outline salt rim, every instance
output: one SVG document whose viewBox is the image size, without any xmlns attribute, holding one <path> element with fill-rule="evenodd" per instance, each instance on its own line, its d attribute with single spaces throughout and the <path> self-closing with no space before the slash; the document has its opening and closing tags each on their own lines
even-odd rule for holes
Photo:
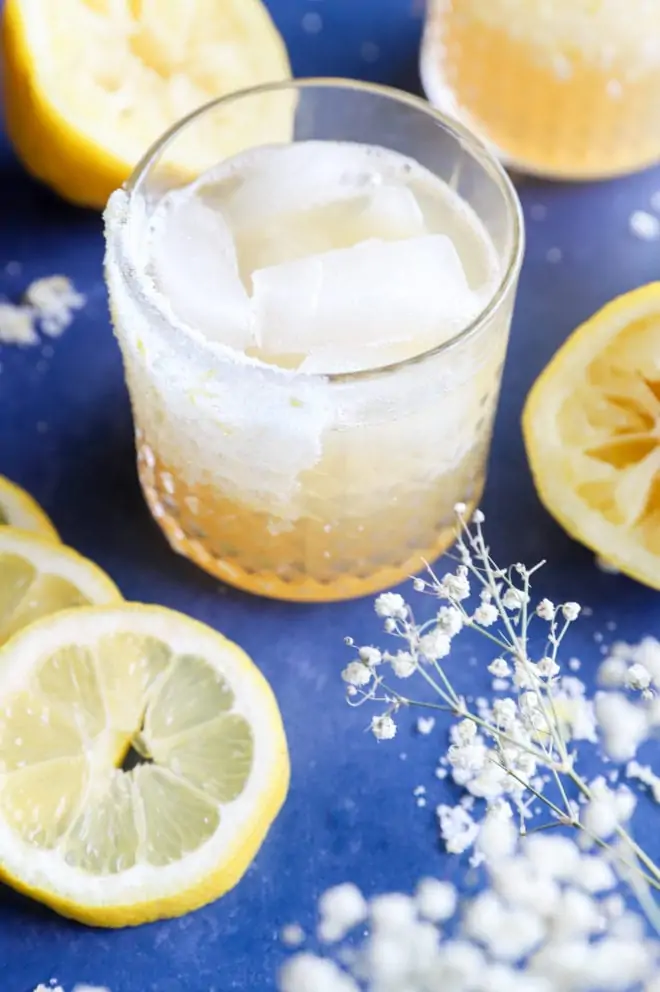
<svg viewBox="0 0 660 992">
<path fill-rule="evenodd" d="M 219 98 L 200 107 L 169 129 L 146 153 L 123 188 L 112 194 L 104 215 L 106 227 L 106 267 L 115 266 L 122 280 L 127 284 L 138 305 L 144 306 L 177 332 L 189 336 L 199 347 L 227 363 L 265 370 L 281 381 L 361 382 L 411 366 L 449 350 L 477 334 L 506 302 L 509 289 L 519 274 L 524 252 L 524 220 L 521 206 L 513 184 L 501 163 L 484 142 L 457 120 L 449 118 L 422 99 L 386 86 L 333 77 L 311 77 L 303 79 L 265 84 Z M 431 349 L 399 362 L 356 372 L 322 374 L 283 369 L 236 351 L 219 342 L 211 341 L 199 331 L 184 324 L 176 318 L 168 301 L 158 290 L 153 280 L 144 271 L 145 260 L 134 238 L 133 220 L 147 224 L 146 209 L 141 187 L 154 163 L 183 129 L 214 108 L 252 96 L 290 90 L 345 88 L 388 99 L 422 112 L 455 137 L 497 182 L 512 218 L 512 230 L 499 282 L 489 297 L 488 302 L 465 328 L 449 340 Z"/>
</svg>

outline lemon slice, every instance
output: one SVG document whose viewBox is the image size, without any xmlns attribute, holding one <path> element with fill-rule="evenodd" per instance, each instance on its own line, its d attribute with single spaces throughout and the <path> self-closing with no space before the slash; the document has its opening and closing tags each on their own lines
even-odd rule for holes
<svg viewBox="0 0 660 992">
<path fill-rule="evenodd" d="M 211 628 L 161 607 L 123 604 L 111 607 L 70 610 L 45 619 L 16 635 L 0 651 L 0 877 L 17 889 L 79 921 L 98 926 L 124 926 L 181 914 L 219 897 L 241 878 L 264 838 L 285 797 L 289 775 L 287 747 L 278 707 L 268 684 L 247 655 Z"/>
<path fill-rule="evenodd" d="M 6 0 L 4 11 L 4 55 L 7 130 L 19 156 L 30 171 L 71 201 L 101 209 L 112 191 L 122 184 L 151 144 L 175 122 L 212 99 L 262 83 L 290 78 L 291 73 L 286 48 L 261 0 L 62 0 L 44 4 L 43 0 Z M 243 103 L 234 111 L 210 116 L 205 125 L 197 125 L 187 140 L 175 143 L 173 167 L 188 176 L 252 145 L 284 140 L 291 127 L 291 104 L 263 97 Z"/>
<path fill-rule="evenodd" d="M 106 604 L 121 601 L 122 597 L 113 582 L 100 568 L 71 549 L 50 539 L 8 526 L 1 526 L 0 531 L 0 645 L 20 629 L 36 620 L 63 609 L 92 604 Z"/>
<path fill-rule="evenodd" d="M 0 526 L 8 525 L 30 531 L 41 536 L 59 542 L 59 537 L 54 526 L 46 514 L 39 505 L 26 491 L 3 476 L 0 476 Z"/>
<path fill-rule="evenodd" d="M 654 283 L 622 296 L 603 308 L 568 339 L 535 383 L 528 398 L 523 417 L 523 432 L 534 479 L 541 501 L 569 534 L 625 573 L 654 588 L 660 588 L 660 283 Z"/>
</svg>

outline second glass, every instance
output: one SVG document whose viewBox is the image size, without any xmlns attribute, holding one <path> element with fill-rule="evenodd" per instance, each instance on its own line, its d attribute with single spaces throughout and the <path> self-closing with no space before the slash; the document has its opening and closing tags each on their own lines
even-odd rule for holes
<svg viewBox="0 0 660 992">
<path fill-rule="evenodd" d="M 472 509 L 481 495 L 523 244 L 521 211 L 512 185 L 495 159 L 468 133 L 410 95 L 348 81 L 313 80 L 276 84 L 223 99 L 191 115 L 162 139 L 139 166 L 126 189 L 113 194 L 106 216 L 106 271 L 116 332 L 122 349 L 136 427 L 139 475 L 148 504 L 173 547 L 221 579 L 254 593 L 291 600 L 322 601 L 364 595 L 395 584 L 441 553 L 453 540 L 453 506 L 461 500 Z M 264 148 L 245 148 L 240 139 L 240 118 L 246 113 L 264 120 Z"/>
</svg>

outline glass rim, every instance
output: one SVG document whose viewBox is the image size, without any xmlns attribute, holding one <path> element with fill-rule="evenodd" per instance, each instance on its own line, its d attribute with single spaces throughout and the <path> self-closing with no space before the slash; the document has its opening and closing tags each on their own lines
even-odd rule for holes
<svg viewBox="0 0 660 992">
<path fill-rule="evenodd" d="M 512 181 L 502 164 L 484 142 L 460 121 L 438 110 L 423 98 L 391 86 L 343 77 L 305 77 L 266 83 L 242 89 L 211 100 L 199 106 L 169 127 L 147 150 L 134 168 L 124 187 L 129 199 L 129 214 L 142 182 L 147 176 L 152 164 L 186 127 L 216 108 L 258 95 L 296 89 L 338 89 L 353 90 L 388 99 L 421 112 L 456 138 L 494 179 L 504 199 L 513 229 L 503 273 L 496 287 L 478 314 L 464 327 L 447 340 L 431 348 L 395 362 L 356 371 L 328 373 L 302 373 L 261 362 L 263 366 L 290 375 L 303 375 L 310 380 L 319 379 L 332 382 L 354 382 L 382 376 L 422 362 L 449 351 L 478 333 L 503 304 L 521 269 L 525 243 L 524 220 L 521 204 Z M 219 354 L 218 349 L 200 333 L 198 344 L 212 353 Z M 130 266 L 124 277 L 131 282 L 137 275 Z M 170 325 L 171 320 L 157 307 L 160 316 Z"/>
</svg>

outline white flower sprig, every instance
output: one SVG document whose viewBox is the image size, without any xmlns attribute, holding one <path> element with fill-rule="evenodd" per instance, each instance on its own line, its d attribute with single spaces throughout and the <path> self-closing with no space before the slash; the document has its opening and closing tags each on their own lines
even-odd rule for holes
<svg viewBox="0 0 660 992">
<path fill-rule="evenodd" d="M 371 719 L 370 729 L 378 740 L 391 740 L 397 733 L 397 713 L 414 705 L 447 712 L 455 718 L 447 760 L 454 781 L 489 806 L 505 800 L 515 808 L 521 833 L 525 833 L 532 803 L 541 800 L 552 815 L 549 825 L 569 825 L 579 830 L 582 846 L 600 846 L 627 877 L 635 870 L 638 883 L 660 889 L 660 869 L 632 838 L 627 826 L 635 807 L 635 796 L 626 786 L 613 787 L 601 777 L 589 783 L 578 771 L 575 744 L 581 740 L 595 742 L 600 737 L 614 760 L 633 761 L 640 744 L 660 725 L 660 707 L 645 665 L 641 661 L 617 670 L 619 683 L 641 692 L 640 701 L 632 701 L 622 692 L 603 692 L 588 700 L 582 683 L 571 674 L 563 674 L 558 651 L 567 632 L 580 615 L 580 605 L 574 602 L 555 604 L 545 597 L 534 603 L 530 579 L 544 563 L 529 568 L 519 562 L 504 570 L 494 563 L 483 533 L 484 514 L 478 509 L 468 526 L 465 506 L 458 505 L 457 569 L 439 579 L 429 565 L 427 577 L 413 579 L 414 590 L 438 600 L 438 610 L 432 620 L 418 624 L 409 604 L 397 593 L 382 593 L 375 602 L 376 614 L 383 620 L 385 632 L 404 643 L 394 652 L 363 646 L 342 672 L 351 706 L 377 702 L 383 709 Z M 476 631 L 490 642 L 497 653 L 487 668 L 496 679 L 507 680 L 512 694 L 489 705 L 473 707 L 454 689 L 448 664 L 453 640 L 465 630 Z M 450 851 L 459 853 L 473 844 L 478 834 L 463 813 L 439 806 L 440 830 Z M 433 689 L 436 702 L 418 702 L 394 685 L 394 680 L 420 679 Z M 545 646 L 534 658 L 529 647 L 531 623 L 545 624 Z M 660 933 L 660 914 L 654 912 L 654 922 Z M 547 794 L 551 782 L 556 800 Z"/>
</svg>

